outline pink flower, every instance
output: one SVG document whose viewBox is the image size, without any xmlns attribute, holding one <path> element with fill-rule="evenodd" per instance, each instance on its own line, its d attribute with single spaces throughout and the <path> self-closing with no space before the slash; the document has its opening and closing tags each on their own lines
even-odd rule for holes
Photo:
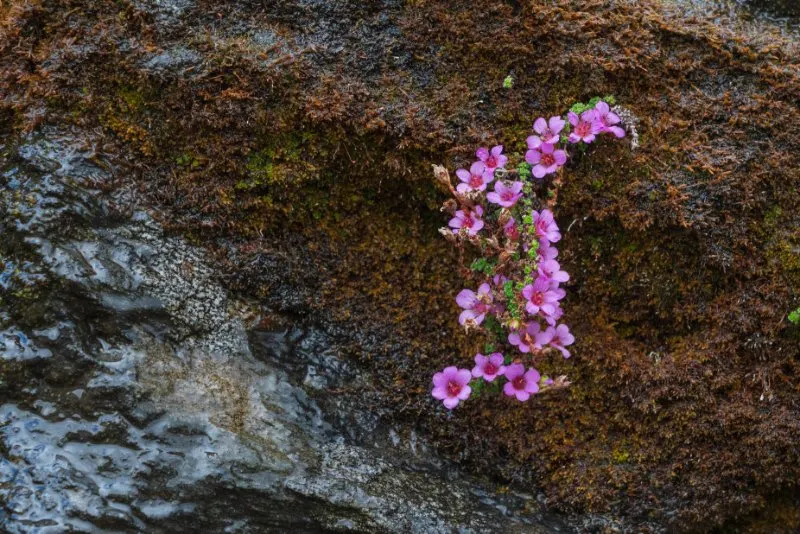
<svg viewBox="0 0 800 534">
<path fill-rule="evenodd" d="M 568 114 L 569 121 L 572 126 L 572 131 L 569 136 L 569 142 L 574 144 L 582 141 L 587 144 L 593 142 L 597 134 L 603 130 L 603 125 L 596 117 L 596 112 L 594 109 L 585 111 L 579 116 L 575 113 L 570 111 Z"/>
<path fill-rule="evenodd" d="M 508 336 L 508 342 L 512 345 L 517 346 L 521 353 L 530 353 L 532 348 L 539 350 L 546 344 L 550 342 L 551 336 L 541 329 L 539 323 L 534 321 L 523 328 L 512 332 Z"/>
<path fill-rule="evenodd" d="M 475 357 L 476 366 L 472 370 L 472 376 L 478 378 L 483 377 L 486 381 L 491 382 L 498 376 L 502 376 L 506 368 L 504 365 L 504 356 L 500 353 L 493 353 L 488 357 L 478 353 Z"/>
<path fill-rule="evenodd" d="M 536 234 L 540 241 L 540 246 L 549 247 L 550 243 L 557 242 L 562 238 L 557 225 L 554 220 L 552 212 L 545 208 L 541 213 L 534 211 L 532 213 L 532 217 L 536 230 Z"/>
<path fill-rule="evenodd" d="M 468 321 L 471 324 L 480 325 L 483 321 L 493 302 L 493 297 L 489 283 L 484 283 L 479 286 L 477 294 L 471 290 L 467 289 L 463 289 L 456 297 L 456 301 L 459 306 L 464 309 L 459 317 L 459 323 L 464 326 Z"/>
<path fill-rule="evenodd" d="M 541 278 L 548 280 L 551 284 L 555 283 L 557 285 L 558 283 L 567 282 L 569 279 L 569 274 L 565 271 L 561 270 L 559 263 L 556 261 L 551 259 L 549 260 L 540 260 L 538 266 L 538 272 Z"/>
<path fill-rule="evenodd" d="M 538 393 L 539 389 L 538 382 L 541 376 L 536 369 L 530 368 L 526 373 L 524 365 L 520 363 L 516 363 L 506 367 L 505 376 L 508 380 L 503 389 L 506 396 L 515 396 L 518 400 L 523 402 L 528 400 L 532 394 Z"/>
<path fill-rule="evenodd" d="M 498 180 L 495 184 L 494 192 L 487 193 L 487 200 L 492 203 L 494 203 L 506 208 L 510 208 L 513 207 L 522 195 L 521 190 L 522 192 L 523 183 L 519 181 L 511 182 L 509 186 L 503 180 Z"/>
<path fill-rule="evenodd" d="M 519 240 L 520 236 L 519 229 L 514 218 L 512 216 L 504 226 L 504 232 L 507 237 L 513 241 Z"/>
<path fill-rule="evenodd" d="M 493 172 L 489 170 L 483 162 L 479 161 L 472 164 L 469 171 L 462 169 L 456 170 L 456 175 L 462 183 L 458 184 L 457 191 L 463 194 L 473 191 L 485 191 L 486 185 L 494 179 Z"/>
<path fill-rule="evenodd" d="M 563 296 L 563 289 L 561 293 L 551 288 L 549 281 L 539 276 L 532 285 L 527 285 L 523 290 L 522 294 L 528 301 L 526 305 L 526 311 L 532 315 L 536 315 L 541 312 L 545 317 L 551 315 L 555 312 L 558 302 Z"/>
<path fill-rule="evenodd" d="M 559 139 L 559 135 L 565 126 L 565 122 L 560 116 L 553 116 L 547 121 L 542 117 L 535 120 L 533 128 L 539 135 L 534 135 L 527 138 L 528 147 L 531 149 L 539 148 L 542 144 L 555 144 Z"/>
<path fill-rule="evenodd" d="M 545 319 L 549 326 L 554 326 L 559 319 L 563 316 L 563 312 L 559 302 L 556 306 L 555 311 L 549 315 L 544 315 L 540 313 L 540 315 Z M 559 289 L 561 293 L 561 299 L 565 295 L 564 291 Z"/>
<path fill-rule="evenodd" d="M 507 277 L 501 274 L 495 274 L 493 278 L 493 283 L 498 287 L 502 287 L 508 281 Z"/>
<path fill-rule="evenodd" d="M 478 159 L 485 164 L 487 170 L 493 173 L 496 168 L 504 168 L 507 162 L 507 157 L 502 154 L 503 148 L 502 144 L 492 148 L 491 151 L 483 147 L 479 148 L 476 152 Z"/>
<path fill-rule="evenodd" d="M 432 391 L 432 396 L 438 400 L 442 400 L 445 407 L 450 410 L 456 407 L 460 401 L 468 399 L 471 393 L 471 389 L 468 384 L 471 378 L 471 374 L 469 370 L 465 369 L 459 369 L 454 366 L 450 366 L 433 376 L 433 381 L 434 387 Z"/>
<path fill-rule="evenodd" d="M 555 247 L 550 245 L 549 241 L 545 240 L 540 241 L 540 245 L 538 249 L 539 261 L 541 262 L 545 261 L 552 260 L 557 257 L 558 251 Z"/>
<path fill-rule="evenodd" d="M 606 102 L 600 101 L 595 106 L 597 120 L 601 123 L 602 127 L 601 132 L 605 133 L 606 132 L 611 133 L 616 136 L 614 137 L 621 138 L 625 136 L 625 132 L 623 128 L 616 126 L 621 120 L 619 116 L 610 110 L 609 106 Z"/>
<path fill-rule="evenodd" d="M 454 218 L 451 219 L 448 224 L 452 228 L 454 233 L 458 233 L 459 229 L 466 228 L 470 237 L 475 235 L 484 227 L 484 222 L 481 218 L 483 214 L 483 206 L 475 206 L 474 210 L 471 211 L 466 209 L 456 211 Z"/>
<path fill-rule="evenodd" d="M 550 327 L 546 330 L 552 331 L 552 338 L 549 342 L 550 346 L 558 349 L 565 358 L 569 358 L 571 354 L 565 347 L 574 343 L 575 339 L 573 335 L 570 333 L 569 329 L 566 325 L 560 324 L 556 328 Z"/>
<path fill-rule="evenodd" d="M 566 153 L 562 150 L 555 150 L 553 145 L 549 144 L 541 144 L 539 147 L 531 148 L 526 152 L 525 157 L 526 162 L 533 165 L 532 173 L 535 178 L 541 179 L 546 175 L 556 172 L 558 168 L 564 165 L 566 161 Z"/>
</svg>

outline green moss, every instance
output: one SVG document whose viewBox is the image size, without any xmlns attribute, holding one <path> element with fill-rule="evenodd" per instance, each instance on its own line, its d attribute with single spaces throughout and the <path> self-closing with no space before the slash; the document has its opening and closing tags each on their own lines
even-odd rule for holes
<svg viewBox="0 0 800 534">
<path fill-rule="evenodd" d="M 618 464 L 624 464 L 628 463 L 631 459 L 631 454 L 629 450 L 629 444 L 625 441 L 622 443 L 612 451 L 612 459 L 613 463 Z"/>
<path fill-rule="evenodd" d="M 313 162 L 325 159 L 329 152 L 329 147 L 318 143 L 316 134 L 306 131 L 302 131 L 269 138 L 261 148 L 253 152 L 248 156 L 246 164 L 247 178 L 236 183 L 236 189 L 250 189 L 262 186 L 286 186 L 290 184 L 297 185 L 310 181 L 317 177 L 318 167 Z"/>
<path fill-rule="evenodd" d="M 248 179 L 241 181 L 236 184 L 236 189 L 248 189 L 273 182 L 274 174 L 273 152 L 269 150 L 263 150 L 254 153 L 249 156 L 247 161 L 246 168 L 248 172 Z"/>
<path fill-rule="evenodd" d="M 779 205 L 775 205 L 765 212 L 764 219 L 764 223 L 765 227 L 771 229 L 775 228 L 783 212 L 783 211 Z"/>
<path fill-rule="evenodd" d="M 203 159 L 194 154 L 190 153 L 183 153 L 178 156 L 175 159 L 176 164 L 180 167 L 185 167 L 191 169 L 197 169 L 201 168 L 204 164 Z"/>
<path fill-rule="evenodd" d="M 136 88 L 131 86 L 124 86 L 118 89 L 117 94 L 120 102 L 120 106 L 123 111 L 130 113 L 138 113 L 144 106 L 145 102 L 145 98 L 142 92 Z"/>
</svg>

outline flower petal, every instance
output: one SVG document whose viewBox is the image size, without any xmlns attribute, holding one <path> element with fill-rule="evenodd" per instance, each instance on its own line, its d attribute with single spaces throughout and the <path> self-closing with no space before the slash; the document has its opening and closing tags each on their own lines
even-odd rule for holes
<svg viewBox="0 0 800 534">
<path fill-rule="evenodd" d="M 528 150 L 525 155 L 525 159 L 528 164 L 534 165 L 539 163 L 541 159 L 541 152 L 538 150 Z"/>
<path fill-rule="evenodd" d="M 456 382 L 462 385 L 468 384 L 472 377 L 470 371 L 466 369 L 459 369 L 456 375 Z"/>
<path fill-rule="evenodd" d="M 555 134 L 560 133 L 564 127 L 566 123 L 560 116 L 554 116 L 549 119 L 549 126 L 551 131 Z"/>
<path fill-rule="evenodd" d="M 451 410 L 457 406 L 460 400 L 456 397 L 447 397 L 443 402 L 444 406 L 448 409 Z"/>
<path fill-rule="evenodd" d="M 481 161 L 476 161 L 471 165 L 470 170 L 471 175 L 479 176 L 483 175 L 486 170 L 486 165 Z"/>
<path fill-rule="evenodd" d="M 476 293 L 468 289 L 464 289 L 458 293 L 456 297 L 456 301 L 460 307 L 467 309 L 474 307 L 477 302 L 477 298 Z"/>
<path fill-rule="evenodd" d="M 447 396 L 447 391 L 446 387 L 442 386 L 441 387 L 437 387 L 433 388 L 432 392 L 432 396 L 438 400 L 442 400 L 446 398 Z"/>
<path fill-rule="evenodd" d="M 580 119 L 579 118 L 577 114 L 571 111 L 569 112 L 568 113 L 568 118 L 570 123 L 573 127 L 577 125 Z"/>
<path fill-rule="evenodd" d="M 540 137 L 536 135 L 531 135 L 533 136 L 530 136 L 526 139 L 527 145 L 529 149 L 537 149 L 541 146 L 542 142 L 541 138 Z"/>
</svg>

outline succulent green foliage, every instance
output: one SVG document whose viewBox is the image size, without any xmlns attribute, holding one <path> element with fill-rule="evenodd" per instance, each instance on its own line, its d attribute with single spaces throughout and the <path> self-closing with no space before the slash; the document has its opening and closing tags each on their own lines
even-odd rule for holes
<svg viewBox="0 0 800 534">
<path fill-rule="evenodd" d="M 488 331 L 498 338 L 504 338 L 504 331 L 502 325 L 498 322 L 496 318 L 488 314 L 483 324 L 487 331 Z"/>
<path fill-rule="evenodd" d="M 799 307 L 788 314 L 788 319 L 791 323 L 796 325 L 800 323 L 800 307 Z"/>
<path fill-rule="evenodd" d="M 503 88 L 506 89 L 511 89 L 513 86 L 514 81 L 512 75 L 507 75 L 509 76 L 506 76 L 503 82 Z"/>
<path fill-rule="evenodd" d="M 517 166 L 519 177 L 523 180 L 532 176 L 531 171 L 531 165 L 524 161 Z"/>
<path fill-rule="evenodd" d="M 491 276 L 493 275 L 496 264 L 496 260 L 488 260 L 482 257 L 474 260 L 470 267 L 472 271 L 479 272 Z"/>
<path fill-rule="evenodd" d="M 609 106 L 613 106 L 616 101 L 615 97 L 611 95 L 603 97 L 596 96 L 592 98 L 586 103 L 579 102 L 574 104 L 570 109 L 570 111 L 579 114 L 587 110 L 594 108 L 598 102 L 602 101 L 606 102 Z"/>
</svg>

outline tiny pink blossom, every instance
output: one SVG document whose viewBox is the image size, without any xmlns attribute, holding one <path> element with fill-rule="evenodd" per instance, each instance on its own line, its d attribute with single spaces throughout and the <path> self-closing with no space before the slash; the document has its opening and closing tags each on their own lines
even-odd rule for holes
<svg viewBox="0 0 800 534">
<path fill-rule="evenodd" d="M 504 286 L 504 284 L 508 281 L 507 277 L 501 274 L 495 274 L 493 278 L 493 282 L 495 286 L 500 287 Z"/>
<path fill-rule="evenodd" d="M 538 383 L 540 378 L 538 371 L 533 368 L 528 369 L 526 373 L 524 365 L 520 363 L 516 363 L 507 367 L 505 371 L 505 376 L 508 380 L 503 389 L 506 396 L 515 396 L 518 400 L 523 402 L 528 400 L 532 394 L 538 393 L 539 389 Z"/>
<path fill-rule="evenodd" d="M 552 213 L 549 209 L 545 209 L 540 212 L 532 211 L 532 217 L 536 230 L 536 234 L 540 240 L 540 244 L 549 247 L 550 243 L 558 242 L 561 238 L 561 235 Z"/>
<path fill-rule="evenodd" d="M 465 169 L 458 169 L 455 173 L 462 183 L 458 184 L 457 191 L 463 194 L 473 191 L 484 191 L 487 184 L 493 180 L 493 170 L 490 171 L 483 162 L 479 161 L 472 164 L 469 171 Z"/>
<path fill-rule="evenodd" d="M 459 369 L 454 366 L 450 366 L 433 376 L 433 381 L 434 387 L 432 391 L 432 396 L 438 400 L 442 400 L 445 407 L 450 410 L 456 407 L 460 401 L 468 399 L 471 393 L 471 387 L 468 385 L 472 375 L 468 369 Z"/>
<path fill-rule="evenodd" d="M 486 314 L 490 309 L 494 299 L 490 287 L 488 283 L 484 283 L 479 286 L 477 293 L 467 289 L 463 289 L 456 297 L 456 302 L 463 310 L 459 317 L 459 322 L 462 326 L 468 323 L 478 325 L 482 324 Z"/>
<path fill-rule="evenodd" d="M 558 303 L 554 312 L 548 315 L 544 315 L 540 310 L 540 316 L 547 322 L 550 327 L 554 326 L 559 319 L 563 316 L 563 310 L 560 306 L 560 303 Z M 564 294 L 562 289 L 557 291 L 562 291 L 562 295 Z"/>
<path fill-rule="evenodd" d="M 563 297 L 563 289 L 561 293 L 552 288 L 548 280 L 542 277 L 538 277 L 533 284 L 525 286 L 522 292 L 523 296 L 527 299 L 526 311 L 532 315 L 536 315 L 540 313 L 546 317 L 554 313 L 559 300 Z"/>
<path fill-rule="evenodd" d="M 475 357 L 475 366 L 472 370 L 472 376 L 478 378 L 482 377 L 486 381 L 491 382 L 498 376 L 502 376 L 506 368 L 504 364 L 504 356 L 500 353 L 494 353 L 487 357 L 479 353 Z"/>
<path fill-rule="evenodd" d="M 515 241 L 519 240 L 520 236 L 518 225 L 517 225 L 515 220 L 512 216 L 504 226 L 504 233 L 510 240 Z"/>
<path fill-rule="evenodd" d="M 510 208 L 513 207 L 522 195 L 523 182 L 517 181 L 511 182 L 509 186 L 508 184 L 502 180 L 498 180 L 495 184 L 494 192 L 487 193 L 487 200 L 492 203 L 494 203 L 506 208 Z"/>
<path fill-rule="evenodd" d="M 560 283 L 567 282 L 569 279 L 569 274 L 565 271 L 561 270 L 559 263 L 554 260 L 539 260 L 538 267 L 538 272 L 541 278 L 548 280 L 552 284 L 556 285 Z"/>
<path fill-rule="evenodd" d="M 547 121 L 542 117 L 538 118 L 534 123 L 533 129 L 538 135 L 530 136 L 526 139 L 529 149 L 537 149 L 543 144 L 555 144 L 559 139 L 559 135 L 566 123 L 560 116 L 553 116 Z"/>
<path fill-rule="evenodd" d="M 538 179 L 542 179 L 546 175 L 556 172 L 558 168 L 564 165 L 566 161 L 566 154 L 564 150 L 556 150 L 552 144 L 543 143 L 539 147 L 530 149 L 526 152 L 525 157 L 526 162 L 533 165 L 532 172 L 533 176 Z"/>
<path fill-rule="evenodd" d="M 609 106 L 606 102 L 600 101 L 595 106 L 597 120 L 601 123 L 602 127 L 601 133 L 612 133 L 615 137 L 620 138 L 624 137 L 625 133 L 624 129 L 616 125 L 621 122 L 620 117 L 615 113 L 611 111 Z"/>
<path fill-rule="evenodd" d="M 533 349 L 539 350 L 546 344 L 550 342 L 551 336 L 542 330 L 538 322 L 533 321 L 522 328 L 511 332 L 508 336 L 508 342 L 512 345 L 517 347 L 523 353 L 529 353 Z"/>
<path fill-rule="evenodd" d="M 593 142 L 597 134 L 603 130 L 603 124 L 598 120 L 596 111 L 593 109 L 584 111 L 579 117 L 576 113 L 570 111 L 568 114 L 569 121 L 572 126 L 572 131 L 569 136 L 569 142 L 574 144 L 582 141 L 587 144 Z"/>
<path fill-rule="evenodd" d="M 559 350 L 565 358 L 569 358 L 571 354 L 565 347 L 573 344 L 575 340 L 574 336 L 570 333 L 569 329 L 566 325 L 560 324 L 556 328 L 550 327 L 546 330 L 552 331 L 552 338 L 549 342 L 549 345 Z"/>
<path fill-rule="evenodd" d="M 558 255 L 558 251 L 556 247 L 552 246 L 547 240 L 542 240 L 544 241 L 540 241 L 540 245 L 538 249 L 539 261 L 541 262 L 555 259 Z"/>
<path fill-rule="evenodd" d="M 498 145 L 489 150 L 483 146 L 476 151 L 476 155 L 480 161 L 484 163 L 488 171 L 492 172 L 497 168 L 504 168 L 508 160 L 507 156 L 502 154 L 503 149 L 503 145 Z"/>
<path fill-rule="evenodd" d="M 474 210 L 464 209 L 456 211 L 454 217 L 450 220 L 448 224 L 452 228 L 454 233 L 458 233 L 459 229 L 466 228 L 470 236 L 473 236 L 484 227 L 484 222 L 481 218 L 483 214 L 483 206 L 475 206 Z"/>
</svg>

